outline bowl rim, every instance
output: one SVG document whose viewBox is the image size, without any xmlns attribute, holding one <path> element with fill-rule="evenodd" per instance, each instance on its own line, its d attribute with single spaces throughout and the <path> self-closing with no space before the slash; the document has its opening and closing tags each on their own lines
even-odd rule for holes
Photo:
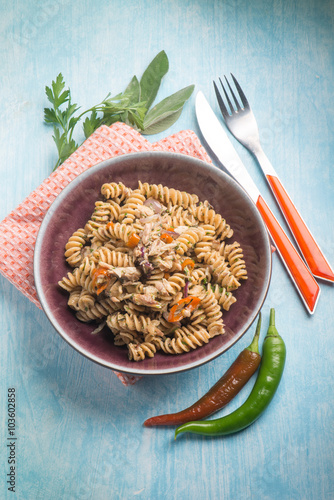
<svg viewBox="0 0 334 500">
<path fill-rule="evenodd" d="M 86 358 L 104 367 L 120 373 L 137 376 L 174 374 L 187 371 L 203 365 L 215 359 L 233 347 L 245 334 L 254 322 L 266 299 L 271 281 L 272 271 L 272 255 L 269 236 L 264 222 L 259 214 L 258 221 L 267 242 L 268 270 L 265 276 L 266 280 L 258 306 L 252 313 L 250 317 L 238 334 L 233 337 L 219 349 L 200 359 L 178 367 L 148 370 L 140 369 L 139 363 L 133 363 L 133 369 L 117 365 L 102 359 L 76 343 L 59 324 L 52 312 L 44 293 L 40 273 L 41 269 L 40 262 L 41 253 L 44 235 L 55 211 L 62 203 L 68 192 L 70 192 L 85 179 L 100 170 L 119 162 L 126 161 L 131 157 L 131 161 L 137 157 L 163 157 L 168 158 L 173 157 L 181 160 L 185 159 L 212 171 L 222 177 L 226 178 L 248 197 L 250 203 L 254 204 L 246 191 L 229 175 L 219 168 L 199 158 L 180 153 L 165 151 L 142 151 L 124 154 L 104 160 L 90 167 L 69 182 L 56 197 L 45 214 L 37 234 L 34 252 L 33 269 L 34 279 L 37 295 L 43 310 L 54 329 L 69 345 Z"/>
</svg>

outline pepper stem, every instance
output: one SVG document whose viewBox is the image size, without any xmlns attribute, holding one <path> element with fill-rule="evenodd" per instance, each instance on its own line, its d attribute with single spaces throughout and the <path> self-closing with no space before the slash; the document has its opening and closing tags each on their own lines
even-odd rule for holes
<svg viewBox="0 0 334 500">
<path fill-rule="evenodd" d="M 279 334 L 276 328 L 275 323 L 275 309 L 271 307 L 270 311 L 269 326 L 266 337 L 271 336 L 275 336 L 275 337 L 279 336 Z"/>
<path fill-rule="evenodd" d="M 275 309 L 273 308 L 270 309 L 270 314 L 269 325 L 271 326 L 275 326 Z"/>
<path fill-rule="evenodd" d="M 259 354 L 259 339 L 261 327 L 261 311 L 259 314 L 259 318 L 257 324 L 255 334 L 253 339 L 251 343 L 247 348 L 248 351 L 254 352 Z"/>
</svg>

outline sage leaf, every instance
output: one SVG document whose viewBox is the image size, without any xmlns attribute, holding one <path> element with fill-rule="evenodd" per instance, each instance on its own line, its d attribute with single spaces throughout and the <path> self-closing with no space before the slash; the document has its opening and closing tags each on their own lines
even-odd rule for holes
<svg viewBox="0 0 334 500">
<path fill-rule="evenodd" d="M 132 79 L 126 88 L 123 94 L 123 97 L 127 97 L 129 100 L 129 104 L 135 104 L 139 102 L 140 100 L 140 95 L 141 91 L 139 82 L 137 77 L 135 76 L 134 75 Z"/>
<path fill-rule="evenodd" d="M 141 91 L 140 100 L 146 102 L 146 108 L 149 109 L 153 102 L 157 94 L 160 87 L 161 81 L 163 77 L 168 71 L 169 67 L 169 63 L 168 58 L 165 51 L 160 51 L 157 55 L 152 61 L 146 69 L 143 74 L 140 80 L 140 89 Z"/>
<path fill-rule="evenodd" d="M 142 132 L 143 135 L 151 135 L 159 133 L 165 130 L 175 123 L 181 114 L 183 108 L 181 107 L 180 109 L 172 113 L 164 113 L 166 114 L 160 116 L 158 120 L 151 125 L 143 129 Z"/>
<path fill-rule="evenodd" d="M 164 99 L 147 112 L 143 124 L 143 134 L 148 135 L 160 132 L 164 130 L 173 124 L 177 120 L 181 113 L 185 102 L 189 99 L 192 94 L 194 89 L 194 85 L 191 85 L 184 88 Z"/>
</svg>

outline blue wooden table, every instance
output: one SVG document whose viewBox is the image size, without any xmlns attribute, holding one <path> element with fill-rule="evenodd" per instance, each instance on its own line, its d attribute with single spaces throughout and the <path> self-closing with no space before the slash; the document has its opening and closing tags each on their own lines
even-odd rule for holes
<svg viewBox="0 0 334 500">
<path fill-rule="evenodd" d="M 287 362 L 281 385 L 268 410 L 254 425 L 234 436 L 216 439 L 185 435 L 174 442 L 172 429 L 147 429 L 142 426 L 144 419 L 159 413 L 176 411 L 194 402 L 220 377 L 253 336 L 254 326 L 230 351 L 202 367 L 177 375 L 144 378 L 135 385 L 125 388 L 112 372 L 91 362 L 69 347 L 57 334 L 42 311 L 37 308 L 1 275 L 0 280 L 1 368 L 1 450 L 0 497 L 26 500 L 91 499 L 97 500 L 216 499 L 306 500 L 334 498 L 333 390 L 334 386 L 334 286 L 321 283 L 321 296 L 314 316 L 309 316 L 275 253 L 271 287 L 263 308 L 263 324 L 267 326 L 270 306 L 276 308 L 276 324 L 287 345 Z M 156 54 L 164 48 L 171 65 L 159 92 L 160 99 L 191 83 L 204 92 L 217 111 L 211 81 L 231 71 L 244 87 L 259 124 L 263 146 L 332 266 L 334 262 L 333 210 L 334 206 L 334 115 L 333 92 L 334 70 L 333 32 L 334 4 L 329 0 L 193 0 L 151 2 L 142 0 L 85 2 L 63 0 L 0 3 L 1 46 L 0 140 L 1 148 L 0 181 L 0 221 L 51 173 L 56 156 L 50 128 L 43 124 L 43 108 L 48 104 L 43 90 L 60 71 L 71 88 L 74 101 L 86 108 L 100 101 L 110 91 L 113 95 L 123 90 L 134 73 L 139 76 Z M 15 388 L 17 401 L 15 457 L 16 461 L 15 494 L 8 490 L 9 457 L 7 411 L 8 388 Z M 284 223 L 255 160 L 232 138 L 234 145 L 279 220 Z M 192 129 L 201 139 L 194 112 L 194 93 L 177 122 L 168 130 L 150 138 L 154 141 L 184 129 Z M 220 415 L 230 412 L 244 401 L 251 388 L 251 382 Z"/>
</svg>

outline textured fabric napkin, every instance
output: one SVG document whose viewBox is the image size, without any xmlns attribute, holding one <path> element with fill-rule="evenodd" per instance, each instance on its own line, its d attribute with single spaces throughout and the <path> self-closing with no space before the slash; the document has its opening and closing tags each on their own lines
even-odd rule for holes
<svg viewBox="0 0 334 500">
<path fill-rule="evenodd" d="M 0 272 L 20 291 L 34 303 L 37 307 L 41 308 L 35 289 L 33 273 L 33 259 L 35 242 L 40 225 L 49 207 L 64 187 L 78 175 L 92 166 L 109 158 L 128 153 L 144 151 L 168 151 L 192 156 L 211 163 L 210 159 L 194 132 L 186 130 L 161 140 L 153 144 L 149 142 L 140 134 L 130 127 L 122 123 L 117 123 L 109 127 L 103 126 L 96 130 L 81 146 L 14 210 L 0 223 Z M 135 383 L 140 377 L 135 377 L 115 372 L 119 379 L 126 385 Z"/>
</svg>

